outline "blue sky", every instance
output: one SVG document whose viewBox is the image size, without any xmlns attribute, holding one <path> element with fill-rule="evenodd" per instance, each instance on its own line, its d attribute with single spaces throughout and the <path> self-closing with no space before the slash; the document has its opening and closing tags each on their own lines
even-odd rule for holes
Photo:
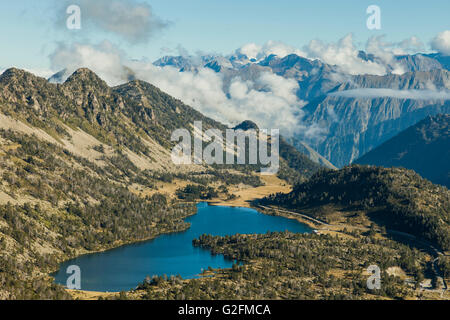
<svg viewBox="0 0 450 320">
<path fill-rule="evenodd" d="M 87 28 L 77 31 L 68 31 L 65 27 L 65 14 L 62 1 L 52 0 L 17 0 L 0 2 L 0 21 L 1 33 L 0 68 L 14 66 L 32 69 L 47 69 L 49 65 L 49 56 L 55 49 L 58 42 L 70 43 L 76 41 L 96 43 L 106 39 L 110 41 L 126 52 L 128 56 L 138 59 L 146 57 L 150 60 L 154 60 L 180 46 L 192 53 L 197 51 L 223 53 L 228 54 L 244 44 L 251 42 L 263 44 L 269 40 L 276 40 L 300 48 L 311 40 L 336 41 L 351 32 L 362 47 L 370 36 L 385 34 L 388 41 L 399 41 L 415 35 L 426 44 L 438 33 L 450 29 L 450 0 L 432 0 L 426 1 L 408 0 L 324 0 L 320 1 L 284 0 L 273 1 L 237 0 L 140 0 L 151 5 L 154 14 L 162 20 L 169 22 L 169 26 L 154 33 L 148 41 L 132 44 L 113 33 Z M 373 4 L 381 7 L 382 29 L 378 31 L 371 31 L 366 28 L 366 8 Z"/>
</svg>

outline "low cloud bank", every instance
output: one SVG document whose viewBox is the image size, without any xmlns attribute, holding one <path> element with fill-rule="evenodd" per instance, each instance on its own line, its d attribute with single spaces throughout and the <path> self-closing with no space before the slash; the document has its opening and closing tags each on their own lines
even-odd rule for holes
<svg viewBox="0 0 450 320">
<path fill-rule="evenodd" d="M 347 35 L 335 43 L 325 43 L 320 40 L 313 40 L 304 48 L 308 58 L 317 59 L 329 64 L 338 66 L 343 72 L 353 75 L 360 74 L 366 74 L 383 75 L 387 73 L 386 67 L 383 64 L 372 61 L 366 61 L 358 57 L 359 51 L 355 45 L 352 34 Z"/>
<path fill-rule="evenodd" d="M 300 131 L 308 130 L 301 122 L 303 116 L 302 107 L 305 103 L 297 98 L 298 83 L 294 79 L 289 79 L 267 72 L 263 73 L 253 81 L 243 81 L 239 76 L 232 79 L 228 88 L 224 91 L 223 75 L 208 68 L 202 68 L 195 72 L 181 72 L 177 69 L 169 66 L 159 67 L 146 60 L 134 60 L 127 58 L 125 54 L 107 41 L 97 45 L 76 43 L 70 46 L 61 45 L 50 57 L 53 70 L 59 70 L 66 69 L 65 79 L 79 67 L 87 67 L 95 72 L 112 86 L 121 84 L 133 79 L 140 79 L 153 84 L 162 90 L 190 105 L 206 115 L 215 119 L 231 125 L 235 125 L 244 120 L 253 120 L 262 128 L 273 129 L 280 129 L 283 135 L 291 135 Z M 254 87 L 265 88 L 261 91 L 255 90 Z"/>
<path fill-rule="evenodd" d="M 445 91 L 423 90 L 398 90 L 383 88 L 363 88 L 359 89 L 354 89 L 330 93 L 329 96 L 341 97 L 350 98 L 369 98 L 367 99 L 386 98 L 408 99 L 415 100 L 450 100 L 450 91 L 446 90 Z"/>
<path fill-rule="evenodd" d="M 310 140 L 322 139 L 326 133 L 326 129 L 318 125 L 306 125 L 303 121 L 304 115 L 302 107 L 307 103 L 298 99 L 296 93 L 299 88 L 298 82 L 293 79 L 285 78 L 269 72 L 262 72 L 252 80 L 244 80 L 239 77 L 225 79 L 223 74 L 204 67 L 200 61 L 196 70 L 180 72 L 178 68 L 168 66 L 160 67 L 145 59 L 135 60 L 128 57 L 126 53 L 108 41 L 97 44 L 75 43 L 70 45 L 60 44 L 50 57 L 52 70 L 57 71 L 66 69 L 65 78 L 81 67 L 87 67 L 95 72 L 112 86 L 121 84 L 133 79 L 140 79 L 151 83 L 210 117 L 230 125 L 235 125 L 244 120 L 254 120 L 260 127 L 280 129 L 283 135 L 301 135 Z M 366 44 L 364 57 L 356 44 L 351 33 L 334 43 L 326 43 L 316 39 L 300 49 L 272 40 L 261 46 L 251 42 L 233 52 L 236 58 L 243 54 L 255 62 L 273 54 L 282 57 L 293 54 L 312 59 L 319 59 L 325 63 L 337 66 L 343 72 L 334 74 L 340 78 L 339 82 L 347 82 L 351 75 L 364 74 L 384 75 L 388 73 L 401 74 L 405 72 L 403 65 L 396 59 L 396 55 L 413 53 L 424 48 L 423 43 L 416 36 L 399 42 L 387 42 L 383 36 L 371 37 Z M 370 98 L 389 97 L 403 99 L 428 100 L 449 100 L 449 93 L 436 91 L 430 86 L 430 90 L 414 91 L 403 91 L 388 89 L 358 89 L 335 93 L 331 95 L 358 98 Z M 449 31 L 444 31 L 433 40 L 432 46 L 441 52 L 447 52 Z M 149 12 L 143 15 L 151 20 L 151 11 L 145 4 L 141 5 L 135 1 L 128 0 L 122 3 L 139 8 L 132 12 Z M 131 26 L 123 36 L 128 37 L 130 41 L 148 38 L 149 34 L 141 35 Z M 102 18 L 102 29 L 114 33 L 113 22 Z M 131 16 L 118 19 L 117 26 L 135 17 Z M 183 56 L 189 54 L 179 46 L 178 50 Z M 94 17 L 96 12 L 93 8 L 90 12 Z"/>
<path fill-rule="evenodd" d="M 434 38 L 432 39 L 431 44 L 432 49 L 437 51 L 443 54 L 444 55 L 450 55 L 450 30 L 447 30 L 440 33 Z"/>
<path fill-rule="evenodd" d="M 384 75 L 388 73 L 401 74 L 405 73 L 406 71 L 400 62 L 396 60 L 395 56 L 399 55 L 415 53 L 424 49 L 424 45 L 420 39 L 414 36 L 399 42 L 389 42 L 385 40 L 385 36 L 374 36 L 369 39 L 365 46 L 365 53 L 376 57 L 373 59 L 363 59 L 360 55 L 360 50 L 355 42 L 354 36 L 350 33 L 345 36 L 336 42 L 331 42 L 327 43 L 316 39 L 309 42 L 309 44 L 300 49 L 278 42 L 270 41 L 261 46 L 254 43 L 247 44 L 236 50 L 236 54 L 244 54 L 251 59 L 259 60 L 271 54 L 277 55 L 281 58 L 290 54 L 294 54 L 311 59 L 318 59 L 328 64 L 337 66 L 342 72 L 352 75 L 365 74 L 380 75 Z"/>
<path fill-rule="evenodd" d="M 250 59 L 261 60 L 270 55 L 276 55 L 282 58 L 286 56 L 291 54 L 295 54 L 301 56 L 306 56 L 306 53 L 301 50 L 291 46 L 279 41 L 267 41 L 264 45 L 260 45 L 253 43 L 248 43 L 237 49 L 235 53 L 238 55 L 246 55 Z"/>
</svg>

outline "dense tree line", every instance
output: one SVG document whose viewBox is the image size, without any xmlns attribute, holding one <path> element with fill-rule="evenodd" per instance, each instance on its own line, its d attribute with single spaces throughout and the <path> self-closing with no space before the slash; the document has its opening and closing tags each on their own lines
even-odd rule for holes
<svg viewBox="0 0 450 320">
<path fill-rule="evenodd" d="M 83 253 L 111 248 L 126 243 L 148 239 L 164 233 L 179 231 L 189 227 L 183 218 L 195 213 L 196 207 L 192 204 L 178 204 L 157 193 L 147 197 L 140 197 L 128 189 L 129 179 L 140 175 L 141 171 L 137 168 L 119 151 L 107 162 L 105 167 L 101 167 L 83 158 L 78 157 L 56 145 L 44 142 L 33 136 L 19 134 L 11 131 L 0 130 L 3 154 L 0 164 L 0 175 L 2 179 L 2 188 L 12 199 L 19 200 L 28 198 L 30 202 L 0 205 L 0 256 L 3 263 L 0 269 L 0 295 L 6 298 L 52 298 L 64 296 L 57 287 L 51 284 L 51 280 L 46 274 L 56 269 L 59 262 Z"/>
<path fill-rule="evenodd" d="M 308 209 L 315 216 L 326 220 L 329 218 L 326 206 L 331 205 L 342 211 L 367 211 L 370 219 L 388 229 L 392 229 L 415 235 L 422 239 L 430 241 L 445 250 L 450 249 L 450 191 L 443 186 L 435 185 L 421 177 L 413 171 L 399 168 L 390 169 L 378 167 L 354 165 L 337 171 L 323 170 L 311 177 L 308 181 L 296 185 L 290 194 L 278 194 L 265 198 L 261 203 L 280 206 L 295 210 L 303 210 Z"/>
<path fill-rule="evenodd" d="M 220 254 L 243 263 L 235 263 L 231 269 L 213 270 L 215 276 L 197 279 L 183 280 L 179 277 L 149 277 L 139 287 L 137 292 L 144 292 L 143 297 L 149 299 L 362 299 L 384 297 L 399 299 L 414 296 L 414 287 L 407 284 L 400 278 L 386 273 L 389 267 L 400 267 L 413 279 L 419 279 L 428 267 L 425 254 L 417 250 L 390 240 L 381 240 L 374 237 L 368 237 L 355 233 L 348 240 L 327 235 L 303 234 L 295 234 L 284 232 L 258 235 L 236 235 L 223 237 L 204 235 L 193 241 L 194 245 L 211 250 L 211 254 Z M 382 286 L 380 290 L 372 290 L 367 287 L 367 276 L 363 274 L 365 269 L 372 264 L 378 265 L 382 271 Z"/>
</svg>

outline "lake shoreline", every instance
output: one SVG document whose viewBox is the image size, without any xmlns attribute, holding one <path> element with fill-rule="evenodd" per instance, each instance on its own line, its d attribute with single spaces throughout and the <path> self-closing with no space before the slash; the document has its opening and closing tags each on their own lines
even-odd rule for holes
<svg viewBox="0 0 450 320">
<path fill-rule="evenodd" d="M 231 191 L 231 194 L 235 195 L 237 198 L 229 200 L 218 198 L 206 201 L 200 201 L 195 203 L 205 202 L 211 206 L 215 206 L 235 208 L 250 208 L 255 210 L 264 215 L 271 215 L 258 208 L 251 205 L 252 200 L 260 199 L 273 193 L 282 192 L 286 193 L 290 191 L 292 187 L 281 180 L 274 176 L 264 176 L 264 181 L 265 185 L 257 188 L 247 188 L 241 189 L 237 188 Z M 166 234 L 174 234 L 178 232 L 183 232 L 189 229 L 189 227 L 182 231 L 168 232 L 153 236 L 142 240 L 123 243 L 107 248 L 96 251 L 87 252 L 68 259 L 64 259 L 60 264 L 70 260 L 84 256 L 120 248 L 124 246 L 142 243 L 153 240 Z M 81 292 L 86 292 L 86 298 L 95 294 L 110 296 L 113 292 L 101 291 L 79 290 L 70 290 L 66 288 L 65 290 L 70 293 L 72 297 L 76 296 Z M 304 220 L 298 217 L 287 215 L 274 215 L 294 220 L 309 227 L 314 230 L 314 226 L 309 225 L 308 220 Z M 185 219 L 197 214 L 198 210 L 194 214 L 186 216 Z M 58 271 L 59 269 L 50 273 L 50 276 Z M 116 295 L 121 292 L 115 292 Z"/>
<path fill-rule="evenodd" d="M 263 212 L 257 208 L 255 208 L 248 206 L 243 207 L 224 205 L 226 204 L 215 204 L 203 201 L 198 203 L 199 207 L 196 214 L 190 216 L 192 217 L 202 213 L 200 217 L 195 220 L 186 222 L 191 222 L 191 225 L 198 226 L 189 234 L 184 237 L 190 237 L 188 242 L 186 238 L 183 243 L 188 243 L 191 247 L 191 241 L 203 233 L 204 229 L 206 234 L 210 227 L 206 224 L 219 222 L 217 227 L 211 229 L 211 234 L 221 235 L 244 234 L 264 234 L 270 230 L 274 232 L 281 232 L 289 229 L 292 232 L 309 233 L 311 228 L 307 225 L 296 219 L 286 219 L 289 217 L 283 217 L 275 215 L 270 215 Z M 94 285 L 91 281 L 90 287 L 92 288 L 85 290 L 71 290 L 65 289 L 75 298 L 80 298 L 81 292 L 87 292 L 83 296 L 83 298 L 88 298 L 94 295 L 97 297 L 103 294 L 109 297 L 114 292 L 117 294 L 122 291 L 128 292 L 132 292 L 134 287 L 129 289 L 118 291 L 120 290 L 114 290 L 114 285 L 112 285 L 112 291 L 99 289 L 101 286 Z M 223 209 L 219 211 L 212 209 L 213 207 L 217 207 L 233 209 L 244 209 L 242 219 L 243 217 L 242 224 L 236 224 L 235 221 L 236 217 L 230 216 L 228 211 Z M 192 265 L 190 267 L 179 272 L 186 281 L 189 281 L 192 277 L 188 275 L 192 273 L 192 267 L 199 268 L 195 266 L 199 263 L 204 266 L 201 268 L 206 268 L 208 259 L 199 260 Z M 223 266 L 222 260 L 211 260 L 211 266 L 215 269 L 230 269 L 229 261 L 225 266 Z M 214 212 L 219 215 L 211 221 L 204 223 L 205 219 L 205 214 L 209 215 Z M 167 243 L 167 239 L 162 239 L 163 242 L 148 246 L 145 247 L 146 250 L 150 250 L 148 248 L 156 247 L 165 248 L 160 246 L 163 243 Z M 154 269 L 155 274 L 164 274 L 164 265 L 158 269 Z M 122 271 L 114 271 L 110 270 L 109 274 L 116 274 L 119 276 L 126 274 Z M 167 274 L 177 274 L 176 269 L 169 267 Z M 63 284 L 62 272 L 57 283 Z M 84 270 L 96 270 L 86 265 Z M 283 218 L 280 220 L 276 220 L 272 221 L 272 218 L 261 218 L 264 217 L 271 217 L 271 216 L 277 219 Z M 93 273 L 89 271 L 91 275 L 89 279 L 96 279 Z M 142 241 L 130 243 L 128 245 L 138 244 L 146 240 Z M 200 209 L 210 207 L 210 209 L 204 209 L 208 211 L 201 212 Z M 199 271 L 195 277 L 201 277 L 202 275 Z M 64 266 L 61 264 L 59 271 L 64 270 Z M 209 251 L 205 253 L 208 257 L 212 255 Z M 173 256 L 179 256 L 179 253 L 174 252 Z M 107 280 L 100 280 L 103 278 L 98 278 L 100 283 Z M 285 222 L 288 220 L 295 220 L 295 222 Z M 116 255 L 123 255 L 123 253 L 116 253 Z M 234 220 L 230 225 L 230 219 Z M 100 253 L 107 250 L 103 250 L 96 253 Z M 241 214 L 240 211 L 234 214 Z M 83 262 L 79 265 L 83 267 Z M 126 246 L 127 244 L 122 244 L 122 246 Z M 156 254 L 157 254 L 157 251 L 152 251 Z M 93 253 L 88 253 L 86 255 L 90 255 Z M 153 270 L 148 273 L 152 274 Z M 154 240 L 154 236 L 150 241 Z M 151 256 L 147 256 L 149 260 Z M 172 241 L 179 241 L 178 239 Z M 130 250 L 136 250 L 135 248 Z M 137 286 L 140 283 L 136 283 Z M 132 279 L 133 276 L 129 277 Z M 171 232 L 170 234 L 175 234 Z M 116 248 L 111 248 L 112 250 Z M 125 280 L 127 279 L 125 275 Z M 159 235 L 163 236 L 164 234 Z"/>
<path fill-rule="evenodd" d="M 172 231 L 165 231 L 155 235 L 150 236 L 146 238 L 138 240 L 124 241 L 119 241 L 111 246 L 96 250 L 88 251 L 82 251 L 72 256 L 64 258 L 58 263 L 58 269 L 52 269 L 45 274 L 53 281 L 51 282 L 55 283 L 54 275 L 61 269 L 60 265 L 68 261 L 82 257 L 96 254 L 106 252 L 112 250 L 118 249 L 125 246 L 138 244 L 148 242 L 154 240 L 159 237 L 165 235 L 174 234 L 184 232 L 190 228 L 190 225 L 188 225 L 183 229 Z M 103 293 L 107 294 L 112 292 L 95 291 L 83 290 L 75 290 L 64 288 L 67 292 L 73 296 L 72 292 L 90 292 Z M 196 215 L 198 210 L 193 213 L 187 215 L 182 218 L 183 221 L 188 218 Z M 121 292 L 116 292 L 114 293 L 118 294 Z"/>
</svg>

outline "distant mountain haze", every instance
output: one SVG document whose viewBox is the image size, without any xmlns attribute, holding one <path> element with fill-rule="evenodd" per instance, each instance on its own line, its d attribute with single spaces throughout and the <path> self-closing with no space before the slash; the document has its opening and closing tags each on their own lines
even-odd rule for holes
<svg viewBox="0 0 450 320">
<path fill-rule="evenodd" d="M 446 99 L 450 88 L 450 72 L 446 70 L 433 70 L 425 72 L 420 71 L 397 75 L 375 76 L 369 75 L 353 77 L 352 81 L 340 85 L 327 94 L 315 99 L 303 108 L 305 115 L 304 121 L 307 125 L 320 124 L 324 131 L 322 139 L 311 141 L 303 138 L 309 145 L 334 164 L 339 167 L 345 166 L 410 126 L 430 115 L 450 113 L 450 100 Z M 365 96 L 369 87 L 372 91 L 370 95 Z M 378 92 L 379 97 L 372 95 Z M 353 96 L 347 95 L 351 91 Z M 434 90 L 428 90 L 431 86 Z M 382 90 L 386 88 L 390 90 Z"/>
<path fill-rule="evenodd" d="M 310 103 L 301 109 L 305 113 L 302 120 L 305 127 L 317 127 L 317 132 L 311 136 L 300 131 L 293 137 L 311 147 L 319 155 L 338 167 L 346 165 L 403 130 L 430 115 L 450 112 L 449 101 L 445 97 L 450 95 L 449 58 L 440 54 L 395 55 L 395 62 L 399 64 L 406 73 L 401 75 L 389 74 L 383 76 L 371 75 L 348 75 L 338 67 L 292 54 L 284 57 L 270 55 L 257 61 L 250 61 L 246 56 L 212 57 L 190 58 L 183 66 L 179 64 L 181 57 L 175 58 L 166 57 L 155 62 L 159 66 L 170 65 L 183 70 L 195 60 L 197 68 L 206 67 L 224 75 L 224 91 L 232 78 L 238 77 L 245 81 L 255 81 L 261 73 L 268 72 L 297 81 L 299 85 L 297 93 L 298 98 Z M 365 61 L 373 61 L 382 64 L 382 60 L 372 54 L 361 51 L 358 57 Z M 378 97 L 369 96 L 365 97 L 363 89 L 380 89 L 371 93 L 379 94 Z M 348 90 L 353 90 L 354 97 L 347 97 Z M 393 71 L 393 67 L 386 65 L 387 69 Z M 408 95 L 408 90 L 417 90 Z M 304 151 L 301 144 L 295 145 Z M 382 89 L 393 90 L 388 92 Z"/>
</svg>

